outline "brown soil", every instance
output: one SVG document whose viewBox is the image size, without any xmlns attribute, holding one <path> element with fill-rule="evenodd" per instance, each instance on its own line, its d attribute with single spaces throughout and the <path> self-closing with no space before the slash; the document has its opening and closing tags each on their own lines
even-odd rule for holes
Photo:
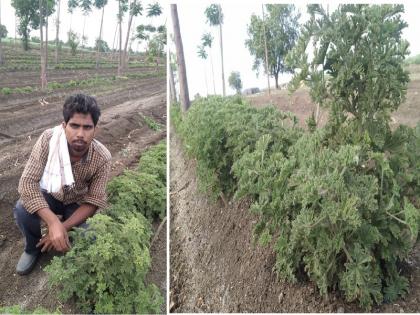
<svg viewBox="0 0 420 315">
<path fill-rule="evenodd" d="M 0 306 L 20 305 L 32 309 L 41 306 L 53 311 L 59 307 L 63 313 L 78 313 L 73 302 L 62 304 L 57 300 L 55 292 L 48 288 L 46 275 L 42 269 L 50 260 L 53 254 L 43 255 L 33 272 L 27 276 L 16 275 L 15 267 L 23 248 L 23 239 L 13 219 L 12 208 L 18 198 L 17 184 L 32 147 L 38 136 L 44 129 L 56 125 L 62 120 L 61 111 L 65 97 L 77 91 L 69 90 L 42 95 L 26 95 L 0 98 L 0 254 Z M 113 157 L 112 176 L 119 175 L 124 169 L 134 166 L 144 151 L 166 137 L 166 85 L 164 76 L 146 79 L 131 79 L 119 85 L 103 88 L 92 88 L 81 91 L 96 96 L 102 110 L 97 137 L 110 151 Z M 162 295 L 166 298 L 166 231 L 163 227 L 151 249 L 152 261 L 152 268 L 149 279 L 161 289 Z M 164 126 L 160 131 L 150 130 L 142 116 L 148 116 Z M 38 97 L 45 97 L 49 104 L 40 104 Z M 166 304 L 161 309 L 165 310 Z"/>
<path fill-rule="evenodd" d="M 170 236 L 170 312 L 363 312 L 356 303 L 347 303 L 338 292 L 332 292 L 328 298 L 321 297 L 315 285 L 310 282 L 301 282 L 294 284 L 283 282 L 278 279 L 274 270 L 275 256 L 272 246 L 262 247 L 252 241 L 252 230 L 257 218 L 248 211 L 250 200 L 242 200 L 238 202 L 229 201 L 227 207 L 220 200 L 213 202 L 197 189 L 195 161 L 185 157 L 181 142 L 171 131 L 170 148 L 170 201 L 171 213 Z M 271 96 L 259 94 L 247 98 L 256 107 L 265 106 L 270 103 L 282 110 L 293 112 L 299 119 L 299 124 L 305 127 L 305 121 L 315 109 L 307 89 L 302 88 L 291 95 L 285 90 L 273 91 Z M 392 303 L 374 307 L 371 312 L 420 312 L 420 243 L 417 243 L 410 256 L 405 272 L 410 281 L 410 291 L 407 296 Z M 412 78 L 408 91 L 406 100 L 393 115 L 395 124 L 406 124 L 414 127 L 420 120 L 420 109 L 418 94 L 420 90 L 420 67 L 411 66 Z M 321 112 L 321 125 L 325 124 L 328 114 L 325 110 Z"/>
</svg>

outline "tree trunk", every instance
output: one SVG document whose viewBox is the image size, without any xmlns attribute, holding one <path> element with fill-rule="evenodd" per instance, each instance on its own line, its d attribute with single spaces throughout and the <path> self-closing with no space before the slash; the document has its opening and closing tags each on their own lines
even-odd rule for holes
<svg viewBox="0 0 420 315">
<path fill-rule="evenodd" d="M 275 86 L 277 90 L 279 88 L 278 83 L 278 73 L 277 73 L 274 75 L 275 79 Z"/>
<path fill-rule="evenodd" d="M 118 71 L 117 75 L 119 76 L 121 75 L 122 59 L 122 24 L 122 18 L 121 5 L 119 2 L 119 56 Z"/>
<path fill-rule="evenodd" d="M 222 75 L 223 92 L 223 96 L 227 95 L 226 94 L 225 84 L 224 71 L 224 64 L 223 51 L 223 47 L 222 30 L 222 24 L 223 23 L 219 23 L 220 41 L 221 57 Z M 221 22 L 221 6 L 219 3 L 219 21 Z"/>
<path fill-rule="evenodd" d="M 128 24 L 126 38 L 124 46 L 123 59 L 122 68 L 125 70 L 127 67 L 127 61 L 126 63 L 127 55 L 127 49 L 129 40 L 129 36 L 132 22 L 133 18 L 133 16 L 130 12 L 129 17 L 129 19 Z M 137 0 L 134 0 L 132 4 L 133 6 L 133 8 L 136 4 Z"/>
<path fill-rule="evenodd" d="M 262 10 L 263 28 L 264 39 L 265 49 L 265 67 L 267 78 L 267 83 L 269 94 L 270 95 L 271 95 L 271 91 L 269 77 L 269 71 L 268 58 L 267 39 L 265 28 L 265 19 L 264 8 L 264 4 L 262 4 Z"/>
<path fill-rule="evenodd" d="M 169 66 L 169 76 L 170 82 L 169 80 L 170 90 L 170 94 L 171 104 L 176 103 L 177 101 L 177 97 L 175 85 L 173 70 L 171 64 Z"/>
<path fill-rule="evenodd" d="M 213 95 L 216 95 L 215 84 L 214 74 L 214 70 L 212 58 L 211 47 L 210 50 L 210 60 L 212 72 L 213 89 Z"/>
<path fill-rule="evenodd" d="M 59 46 L 59 34 L 60 16 L 60 8 L 61 0 L 58 0 L 57 16 L 56 25 L 56 41 L 55 58 L 55 63 L 58 64 L 59 60 L 59 52 L 58 54 Z"/>
<path fill-rule="evenodd" d="M 45 61 L 44 49 L 43 28 L 43 22 L 42 24 L 43 16 L 43 0 L 39 0 L 40 21 L 40 46 L 41 66 L 41 72 L 40 76 L 41 82 L 41 90 L 44 90 L 46 86 L 46 80 Z"/>
<path fill-rule="evenodd" d="M 102 9 L 101 23 L 100 25 L 99 40 L 97 44 L 96 59 L 96 69 L 100 68 L 99 67 L 99 45 L 101 44 L 102 34 L 103 20 L 104 14 L 104 10 L 105 6 L 103 6 Z"/>
<path fill-rule="evenodd" d="M 190 104 L 187 79 L 185 62 L 181 35 L 179 22 L 177 10 L 177 4 L 171 4 L 171 12 L 173 24 L 174 32 L 174 36 L 176 48 L 177 60 L 179 77 L 180 91 L 180 96 L 181 108 L 184 113 L 190 108 Z"/>
<path fill-rule="evenodd" d="M 45 67 L 46 75 L 47 77 L 48 65 L 48 16 L 46 16 L 46 27 L 45 25 L 46 33 L 46 40 L 45 38 L 46 45 L 44 51 L 45 49 Z"/>
<path fill-rule="evenodd" d="M 119 24 L 117 20 L 116 28 L 115 29 L 113 42 L 112 47 L 112 56 L 111 54 L 112 58 L 111 57 L 112 61 L 114 59 L 114 55 L 116 47 L 114 46 L 116 46 L 115 41 L 117 37 L 117 33 Z"/>
<path fill-rule="evenodd" d="M 4 63 L 4 61 L 2 55 L 2 49 L 1 36 L 0 39 L 0 65 Z M 1 24 L 1 0 L 0 2 L 0 26 Z"/>
<path fill-rule="evenodd" d="M 84 53 L 84 44 L 85 46 L 84 40 L 85 28 L 86 16 L 84 13 L 83 24 L 82 34 L 81 41 L 81 48 L 80 50 L 81 54 L 80 58 L 83 59 Z"/>
</svg>

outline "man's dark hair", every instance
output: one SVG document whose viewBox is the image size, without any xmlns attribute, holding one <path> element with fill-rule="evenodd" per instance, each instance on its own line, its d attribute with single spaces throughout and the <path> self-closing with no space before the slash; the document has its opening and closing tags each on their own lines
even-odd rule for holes
<svg viewBox="0 0 420 315">
<path fill-rule="evenodd" d="M 75 113 L 90 114 L 93 121 L 95 127 L 100 117 L 100 110 L 95 98 L 84 94 L 76 94 L 68 97 L 65 101 L 63 108 L 63 116 L 66 123 L 72 118 Z"/>
</svg>

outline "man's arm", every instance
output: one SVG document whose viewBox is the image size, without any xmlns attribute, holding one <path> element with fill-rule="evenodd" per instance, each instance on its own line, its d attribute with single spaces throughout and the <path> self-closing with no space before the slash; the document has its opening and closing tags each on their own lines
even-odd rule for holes
<svg viewBox="0 0 420 315">
<path fill-rule="evenodd" d="M 41 179 L 47 162 L 49 149 L 49 140 L 46 131 L 39 137 L 32 150 L 19 182 L 18 191 L 24 207 L 29 213 L 34 214 L 39 210 L 45 208 L 50 208 L 41 191 L 39 183 Z"/>
<path fill-rule="evenodd" d="M 90 204 L 82 204 L 68 219 L 63 222 L 63 225 L 67 231 L 71 230 L 73 227 L 78 225 L 85 221 L 86 221 L 86 219 L 94 215 L 98 207 Z"/>
</svg>

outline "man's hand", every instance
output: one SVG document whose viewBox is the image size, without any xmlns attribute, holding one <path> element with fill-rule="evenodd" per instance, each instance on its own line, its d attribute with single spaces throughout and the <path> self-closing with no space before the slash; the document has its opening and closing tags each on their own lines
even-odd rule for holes
<svg viewBox="0 0 420 315">
<path fill-rule="evenodd" d="M 37 248 L 42 246 L 41 251 L 42 252 L 47 252 L 54 248 L 52 241 L 50 239 L 48 234 L 45 234 L 37 244 L 36 246 Z"/>
<path fill-rule="evenodd" d="M 43 208 L 39 210 L 38 209 L 37 213 L 43 221 L 47 223 L 48 229 L 48 236 L 49 240 L 57 251 L 63 252 L 70 249 L 70 243 L 67 232 L 66 227 L 60 221 L 54 213 L 48 208 Z"/>
<path fill-rule="evenodd" d="M 69 250 L 71 246 L 70 243 L 67 231 L 65 227 L 61 222 L 57 220 L 57 221 L 48 226 L 48 236 L 49 240 L 57 251 L 64 252 Z"/>
<path fill-rule="evenodd" d="M 52 225 L 48 227 L 48 233 L 42 237 L 40 241 L 37 243 L 36 247 L 42 247 L 41 252 L 49 251 L 53 248 L 58 251 L 63 252 L 68 251 L 71 246 L 68 236 L 68 234 L 63 224 L 59 220 L 57 223 L 53 223 Z"/>
</svg>

